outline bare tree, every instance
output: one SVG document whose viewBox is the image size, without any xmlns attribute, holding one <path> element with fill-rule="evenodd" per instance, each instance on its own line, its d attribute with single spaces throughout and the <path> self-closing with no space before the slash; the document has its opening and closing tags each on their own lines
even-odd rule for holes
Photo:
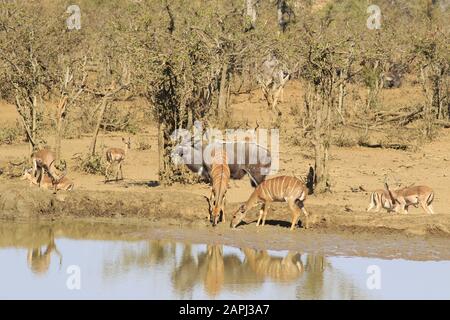
<svg viewBox="0 0 450 320">
<path fill-rule="evenodd" d="M 60 84 L 59 101 L 57 105 L 55 121 L 56 122 L 55 139 L 55 149 L 56 159 L 59 160 L 61 156 L 61 142 L 66 122 L 68 110 L 75 104 L 77 100 L 84 91 L 87 78 L 87 74 L 86 67 L 87 59 L 86 57 L 81 61 L 74 61 L 71 65 L 66 67 L 64 75 L 60 79 Z M 76 73 L 74 69 L 78 69 Z"/>
</svg>

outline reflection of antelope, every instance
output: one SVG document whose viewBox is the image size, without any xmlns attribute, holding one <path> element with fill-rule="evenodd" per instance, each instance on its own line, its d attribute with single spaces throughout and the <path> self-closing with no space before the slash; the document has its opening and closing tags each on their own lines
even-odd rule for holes
<svg viewBox="0 0 450 320">
<path fill-rule="evenodd" d="M 30 186 L 33 185 L 37 185 L 41 188 L 49 189 L 53 189 L 56 188 L 56 190 L 65 190 L 69 191 L 73 189 L 74 185 L 74 183 L 66 177 L 64 177 L 58 182 L 54 184 L 51 178 L 46 175 L 42 176 L 41 181 L 39 182 L 37 177 L 33 177 L 32 169 L 26 169 L 23 174 L 21 178 L 23 180 L 27 180 L 30 182 Z"/>
<path fill-rule="evenodd" d="M 27 257 L 28 266 L 29 266 L 33 273 L 39 274 L 43 274 L 47 272 L 49 268 L 51 260 L 51 256 L 52 252 L 56 253 L 60 259 L 60 266 L 62 262 L 62 255 L 58 250 L 55 243 L 53 235 L 51 235 L 51 240 L 46 247 L 44 252 L 41 247 L 32 248 L 28 250 Z"/>
<path fill-rule="evenodd" d="M 302 211 L 305 216 L 305 221 L 304 226 L 308 229 L 308 214 L 303 203 L 308 193 L 307 187 L 298 179 L 294 177 L 284 176 L 279 176 L 263 182 L 258 186 L 247 201 L 247 202 L 241 205 L 235 213 L 230 227 L 235 228 L 242 220 L 248 211 L 260 203 L 263 203 L 256 226 L 258 226 L 262 220 L 262 225 L 265 224 L 266 217 L 269 203 L 287 201 L 292 213 L 292 219 L 291 230 L 293 230 L 299 218 Z"/>
<path fill-rule="evenodd" d="M 280 281 L 291 281 L 296 279 L 302 275 L 304 271 L 303 264 L 299 253 L 289 251 L 285 257 L 271 257 L 266 250 L 257 252 L 255 249 L 243 249 L 246 259 L 251 267 L 258 277 L 262 279 L 269 278 Z"/>
<path fill-rule="evenodd" d="M 395 206 L 394 207 L 395 212 L 404 214 L 408 214 L 408 207 L 412 205 L 417 207 L 420 204 L 424 211 L 429 214 L 434 214 L 432 203 L 434 199 L 434 192 L 430 187 L 426 186 L 413 186 L 404 188 L 397 190 L 390 190 L 388 185 L 386 182 L 385 185 L 392 202 Z"/>
<path fill-rule="evenodd" d="M 214 150 L 212 154 L 212 164 L 211 171 L 212 183 L 211 192 L 209 202 L 211 207 L 211 199 L 212 201 L 212 212 L 210 216 L 210 219 L 214 227 L 219 221 L 220 215 L 223 222 L 225 222 L 225 197 L 228 186 L 230 179 L 230 171 L 229 167 L 227 163 L 227 155 L 225 151 L 218 148 L 218 150 Z"/>
<path fill-rule="evenodd" d="M 38 177 L 36 181 L 40 184 L 46 172 L 52 181 L 52 183 L 56 185 L 66 174 L 66 170 L 61 176 L 57 174 L 55 166 L 56 157 L 54 153 L 47 149 L 42 149 L 37 151 L 32 154 L 32 158 L 33 168 L 32 172 L 34 177 Z"/>
<path fill-rule="evenodd" d="M 172 274 L 172 279 L 175 290 L 184 296 L 192 290 L 196 283 L 203 283 L 206 293 L 210 296 L 215 296 L 220 293 L 223 287 L 229 285 L 234 285 L 239 282 L 240 287 L 233 289 L 242 291 L 249 290 L 261 285 L 253 270 L 246 261 L 242 262 L 240 258 L 234 254 L 223 255 L 223 249 L 221 245 L 208 245 L 206 251 L 198 254 L 197 258 L 193 258 L 190 244 L 184 247 L 181 261 Z"/>
<path fill-rule="evenodd" d="M 131 149 L 131 140 L 129 137 L 126 141 L 126 139 L 122 137 L 122 142 L 125 144 L 124 149 L 120 148 L 109 148 L 106 152 L 106 157 L 108 164 L 105 173 L 105 184 L 108 180 L 108 172 L 110 168 L 113 164 L 116 164 L 116 181 L 118 181 L 119 173 L 120 170 L 121 180 L 123 180 L 122 164 L 125 159 L 127 154 L 127 150 Z"/>
<path fill-rule="evenodd" d="M 206 292 L 211 296 L 216 296 L 221 290 L 223 286 L 224 282 L 224 269 L 223 246 L 219 245 L 207 245 L 207 262 L 206 271 L 204 279 L 204 283 Z"/>
</svg>

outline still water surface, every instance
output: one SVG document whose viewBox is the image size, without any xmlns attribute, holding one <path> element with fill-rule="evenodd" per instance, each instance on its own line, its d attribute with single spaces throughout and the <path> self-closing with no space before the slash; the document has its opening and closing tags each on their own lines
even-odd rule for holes
<svg viewBox="0 0 450 320">
<path fill-rule="evenodd" d="M 256 250 L 249 248 L 238 248 L 222 245 L 193 244 L 174 242 L 167 240 L 137 240 L 122 233 L 108 231 L 104 226 L 89 225 L 90 232 L 84 232 L 84 226 L 72 226 L 70 231 L 64 232 L 52 225 L 0 223 L 0 299 L 212 299 L 410 299 L 425 298 L 450 299 L 450 261 L 423 261 L 389 260 L 355 257 L 336 257 L 288 251 Z M 376 289 L 378 283 L 382 288 Z"/>
</svg>

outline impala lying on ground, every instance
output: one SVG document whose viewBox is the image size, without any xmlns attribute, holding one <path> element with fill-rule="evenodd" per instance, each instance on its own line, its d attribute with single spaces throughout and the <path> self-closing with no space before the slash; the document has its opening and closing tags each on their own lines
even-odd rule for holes
<svg viewBox="0 0 450 320">
<path fill-rule="evenodd" d="M 28 169 L 24 171 L 24 172 L 21 179 L 23 180 L 27 180 L 30 182 L 30 186 L 33 185 L 37 185 L 42 188 L 50 189 L 63 190 L 69 191 L 73 189 L 74 185 L 74 184 L 71 180 L 66 177 L 63 177 L 58 183 L 54 184 L 53 184 L 52 180 L 49 176 L 45 175 L 42 176 L 40 183 L 38 182 L 38 178 L 33 176 L 32 171 L 32 169 Z"/>
<path fill-rule="evenodd" d="M 227 155 L 225 150 L 221 150 L 219 149 L 213 151 L 212 156 L 212 160 L 211 173 L 212 183 L 211 192 L 209 200 L 210 207 L 212 207 L 212 214 L 209 216 L 213 226 L 217 225 L 219 221 L 220 217 L 223 222 L 225 222 L 225 197 L 228 186 L 230 179 L 230 169 L 227 163 Z"/>
<path fill-rule="evenodd" d="M 105 184 L 108 180 L 108 172 L 110 168 L 113 164 L 116 164 L 116 181 L 118 181 L 119 171 L 120 169 L 121 180 L 123 180 L 122 164 L 125 159 L 127 154 L 127 150 L 131 149 L 131 140 L 129 137 L 126 141 L 126 139 L 122 137 L 122 141 L 125 145 L 124 149 L 120 148 L 109 148 L 106 152 L 106 157 L 108 164 L 108 165 L 105 172 Z"/>
<path fill-rule="evenodd" d="M 259 226 L 262 219 L 262 225 L 265 224 L 266 217 L 269 204 L 273 202 L 287 202 L 292 213 L 292 219 L 291 230 L 293 230 L 298 221 L 302 211 L 305 217 L 304 227 L 308 229 L 308 214 L 304 206 L 304 202 L 308 192 L 308 190 L 304 183 L 298 178 L 287 176 L 280 176 L 262 182 L 254 191 L 246 203 L 242 204 L 235 213 L 231 223 L 231 227 L 234 228 L 242 221 L 248 211 L 262 202 L 262 207 L 260 211 L 258 220 L 256 225 Z"/>
<path fill-rule="evenodd" d="M 383 207 L 389 211 L 394 211 L 398 213 L 407 214 L 408 212 L 408 207 L 412 205 L 416 207 L 421 206 L 426 213 L 430 214 L 434 214 L 432 203 L 434 199 L 434 192 L 429 186 L 413 186 L 395 190 L 390 190 L 386 184 L 386 189 L 382 190 L 377 190 L 372 193 L 370 203 L 367 211 L 369 211 L 375 207 L 377 212 Z"/>
<path fill-rule="evenodd" d="M 65 171 L 62 175 L 58 175 L 55 166 L 55 162 L 56 158 L 55 154 L 51 151 L 47 149 L 42 149 L 35 152 L 31 155 L 33 165 L 32 172 L 32 176 L 36 178 L 37 183 L 40 185 L 42 180 L 46 172 L 50 178 L 53 184 L 58 185 L 59 181 L 63 179 L 67 172 Z"/>
</svg>

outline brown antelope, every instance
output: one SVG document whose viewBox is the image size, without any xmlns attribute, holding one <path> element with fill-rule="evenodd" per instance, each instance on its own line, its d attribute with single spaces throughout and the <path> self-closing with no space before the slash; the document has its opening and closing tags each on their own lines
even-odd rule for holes
<svg viewBox="0 0 450 320">
<path fill-rule="evenodd" d="M 375 212 L 379 212 L 381 208 L 387 209 L 388 211 L 392 211 L 394 207 L 393 203 L 388 191 L 385 189 L 378 189 L 371 193 L 370 199 L 370 203 L 367 209 L 367 212 L 369 212 L 374 208 L 376 208 Z"/>
<path fill-rule="evenodd" d="M 46 172 L 51 179 L 53 184 L 57 184 L 66 174 L 66 170 L 62 175 L 58 175 L 55 167 L 55 163 L 56 157 L 54 153 L 48 149 L 42 149 L 35 152 L 31 155 L 33 166 L 32 173 L 33 177 L 37 177 L 37 181 L 39 186 Z"/>
<path fill-rule="evenodd" d="M 218 150 L 213 150 L 212 155 L 212 163 L 211 170 L 212 184 L 210 196 L 209 201 L 210 207 L 212 207 L 212 212 L 210 212 L 210 219 L 214 227 L 219 222 L 220 216 L 223 222 L 225 222 L 225 197 L 228 186 L 230 179 L 230 169 L 227 163 L 227 155 L 225 151 L 218 148 Z M 210 205 L 212 200 L 212 206 Z"/>
<path fill-rule="evenodd" d="M 429 214 L 434 214 L 432 203 L 434 199 L 434 192 L 430 187 L 426 186 L 413 186 L 404 188 L 397 190 L 391 191 L 386 183 L 385 185 L 388 192 L 389 192 L 392 203 L 394 203 L 394 211 L 398 213 L 407 214 L 408 212 L 408 208 L 411 204 L 416 207 L 420 204 L 424 211 Z"/>
<path fill-rule="evenodd" d="M 71 180 L 66 177 L 64 177 L 57 182 L 58 183 L 53 183 L 52 179 L 48 176 L 47 175 L 43 175 L 40 182 L 39 182 L 37 177 L 34 177 L 32 173 L 32 169 L 28 169 L 24 171 L 24 172 L 21 179 L 24 180 L 29 180 L 30 184 L 30 186 L 33 185 L 37 185 L 42 188 L 49 189 L 56 189 L 57 191 L 62 190 L 70 191 L 74 188 L 74 184 Z"/>
<path fill-rule="evenodd" d="M 27 253 L 27 262 L 29 267 L 32 271 L 34 273 L 42 275 L 48 271 L 51 261 L 51 255 L 53 251 L 59 256 L 59 261 L 60 267 L 62 264 L 62 256 L 56 246 L 53 235 L 52 236 L 51 241 L 47 245 L 44 252 L 41 247 L 34 247 L 29 249 Z"/>
<path fill-rule="evenodd" d="M 265 224 L 266 217 L 269 204 L 273 202 L 287 202 L 292 213 L 292 219 L 291 230 L 293 230 L 298 221 L 302 211 L 305 216 L 304 228 L 308 228 L 308 214 L 304 206 L 304 202 L 308 192 L 308 190 L 304 183 L 299 179 L 295 177 L 285 176 L 279 176 L 263 182 L 258 186 L 247 201 L 239 207 L 233 216 L 231 227 L 234 228 L 242 221 L 248 211 L 260 203 L 262 203 L 262 205 L 256 225 L 259 226 L 262 219 L 262 225 Z"/>
<path fill-rule="evenodd" d="M 122 141 L 125 145 L 124 149 L 120 148 L 109 148 L 106 152 L 106 157 L 108 164 L 108 165 L 105 172 L 105 184 L 108 180 L 108 172 L 111 166 L 112 166 L 115 162 L 117 166 L 116 169 L 116 181 L 118 181 L 119 171 L 120 169 L 121 179 L 122 181 L 123 179 L 122 164 L 125 159 L 127 154 L 127 150 L 131 149 L 131 140 L 129 137 L 126 141 L 126 139 L 122 137 Z"/>
</svg>

